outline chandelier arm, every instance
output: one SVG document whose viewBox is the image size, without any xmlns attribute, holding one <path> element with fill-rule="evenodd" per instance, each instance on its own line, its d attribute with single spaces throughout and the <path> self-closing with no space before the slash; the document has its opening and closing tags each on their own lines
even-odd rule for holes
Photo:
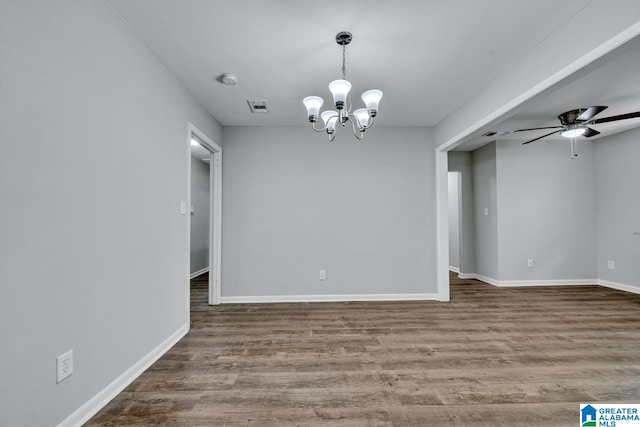
<svg viewBox="0 0 640 427">
<path fill-rule="evenodd" d="M 320 129 L 317 129 L 315 125 L 316 122 L 312 122 L 312 127 L 314 131 L 318 132 L 322 132 L 326 130 L 326 125 Z"/>
<path fill-rule="evenodd" d="M 366 125 L 361 128 L 364 130 L 366 130 L 371 128 L 372 126 L 373 128 L 374 121 L 374 117 L 370 115 L 369 116 L 368 121 Z M 349 120 L 353 123 L 355 123 L 357 121 L 357 117 L 353 114 L 348 114 Z"/>
<path fill-rule="evenodd" d="M 357 117 L 353 116 L 353 119 L 349 119 L 350 123 L 351 122 L 354 135 L 358 140 L 362 140 L 364 136 L 364 129 L 361 129 L 356 126 Z"/>
<path fill-rule="evenodd" d="M 369 119 L 366 127 L 364 128 L 367 129 L 368 129 L 372 127 L 374 123 L 374 116 L 369 115 Z"/>
</svg>

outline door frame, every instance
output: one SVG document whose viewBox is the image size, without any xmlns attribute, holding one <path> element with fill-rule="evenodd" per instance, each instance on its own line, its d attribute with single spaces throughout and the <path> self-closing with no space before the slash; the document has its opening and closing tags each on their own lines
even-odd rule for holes
<svg viewBox="0 0 640 427">
<path fill-rule="evenodd" d="M 221 295 L 221 247 L 222 225 L 222 148 L 218 145 L 193 124 L 189 122 L 187 140 L 187 206 L 191 207 L 191 140 L 193 136 L 200 144 L 210 152 L 210 171 L 209 175 L 210 189 L 209 246 L 209 270 L 208 301 L 209 305 L 220 305 Z M 187 233 L 187 248 L 188 252 L 187 263 L 188 278 L 190 284 L 190 248 L 191 218 L 187 215 L 188 222 Z M 187 304 L 191 303 L 189 297 Z"/>
</svg>

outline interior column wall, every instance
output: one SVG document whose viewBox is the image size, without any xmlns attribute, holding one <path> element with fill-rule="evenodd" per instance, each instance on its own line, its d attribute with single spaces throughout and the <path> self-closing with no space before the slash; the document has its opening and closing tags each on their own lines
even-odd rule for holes
<svg viewBox="0 0 640 427">
<path fill-rule="evenodd" d="M 637 164 L 640 157 L 640 128 L 598 140 L 595 144 L 595 170 L 597 226 L 597 266 L 599 279 L 610 285 L 627 288 L 640 293 L 640 220 L 640 169 Z M 613 269 L 609 268 L 608 261 L 614 261 Z"/>
</svg>

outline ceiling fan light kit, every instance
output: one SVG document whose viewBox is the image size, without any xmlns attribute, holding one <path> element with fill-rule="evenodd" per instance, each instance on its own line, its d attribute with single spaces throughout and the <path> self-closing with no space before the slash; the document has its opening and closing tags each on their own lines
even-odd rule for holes
<svg viewBox="0 0 640 427">
<path fill-rule="evenodd" d="M 336 43 L 343 48 L 342 67 L 342 79 L 333 80 L 329 85 L 329 89 L 332 95 L 335 110 L 329 110 L 319 113 L 324 102 L 323 98 L 316 96 L 308 96 L 303 99 L 309 121 L 316 132 L 327 132 L 330 141 L 334 141 L 337 125 L 346 126 L 347 122 L 351 123 L 354 135 L 359 140 L 363 139 L 365 131 L 372 127 L 379 108 L 379 103 L 383 95 L 382 91 L 375 89 L 366 91 L 360 97 L 365 104 L 365 108 L 359 108 L 352 112 L 352 103 L 349 95 L 352 85 L 346 78 L 346 46 L 352 41 L 352 34 L 344 31 L 336 34 Z M 322 118 L 325 125 L 321 128 L 317 128 L 318 116 Z"/>
<path fill-rule="evenodd" d="M 560 135 L 563 137 L 568 138 L 575 138 L 579 136 L 581 136 L 586 133 L 587 128 L 586 126 L 574 125 L 572 125 L 561 131 Z"/>
</svg>

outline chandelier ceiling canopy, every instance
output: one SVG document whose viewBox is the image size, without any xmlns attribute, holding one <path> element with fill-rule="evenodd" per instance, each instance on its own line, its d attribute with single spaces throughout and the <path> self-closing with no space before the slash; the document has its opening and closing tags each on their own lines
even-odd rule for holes
<svg viewBox="0 0 640 427">
<path fill-rule="evenodd" d="M 342 60 L 342 79 L 332 81 L 328 86 L 333 98 L 333 102 L 336 110 L 327 110 L 320 113 L 320 109 L 324 102 L 323 98 L 316 96 L 308 96 L 302 100 L 307 110 L 308 119 L 315 131 L 327 133 L 331 142 L 335 139 L 337 125 L 345 127 L 347 123 L 351 123 L 354 135 L 359 140 L 363 139 L 365 131 L 373 126 L 374 120 L 377 114 L 379 103 L 383 95 L 382 91 L 376 89 L 368 90 L 360 96 L 366 108 L 359 108 L 352 112 L 352 106 L 350 94 L 351 83 L 346 80 L 346 47 L 352 40 L 352 34 L 344 31 L 336 34 L 336 43 L 341 46 L 343 51 Z M 320 128 L 315 127 L 320 115 L 325 125 Z"/>
</svg>

